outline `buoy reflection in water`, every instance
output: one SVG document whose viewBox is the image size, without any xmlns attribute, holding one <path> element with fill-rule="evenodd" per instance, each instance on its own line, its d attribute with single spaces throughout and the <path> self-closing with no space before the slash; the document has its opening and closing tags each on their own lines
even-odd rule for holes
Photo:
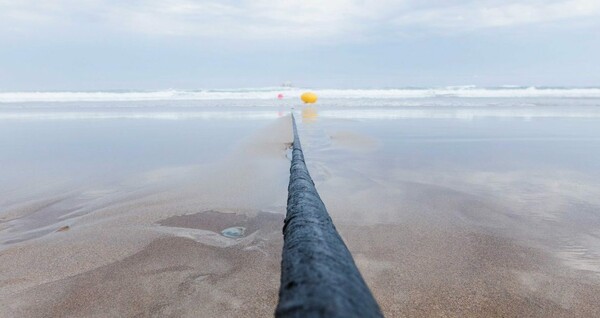
<svg viewBox="0 0 600 318">
<path fill-rule="evenodd" d="M 316 108 L 311 106 L 307 106 L 302 109 L 301 113 L 302 117 L 302 121 L 303 123 L 307 123 L 316 121 L 318 114 Z"/>
</svg>

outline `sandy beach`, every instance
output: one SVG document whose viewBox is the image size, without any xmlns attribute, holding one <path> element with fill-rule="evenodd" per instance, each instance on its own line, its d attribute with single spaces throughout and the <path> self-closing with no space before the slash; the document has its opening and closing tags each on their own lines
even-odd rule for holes
<svg viewBox="0 0 600 318">
<path fill-rule="evenodd" d="M 286 206 L 291 130 L 290 110 L 296 113 L 307 163 L 318 191 L 386 317 L 600 317 L 600 215 L 600 164 L 595 160 L 600 152 L 600 116 L 588 99 L 568 110 L 551 106 L 511 106 L 513 100 L 497 107 L 389 106 L 384 99 L 381 107 L 355 106 L 348 108 L 326 102 L 314 107 L 269 104 L 255 109 L 244 106 L 216 109 L 201 107 L 137 111 L 137 117 L 128 109 L 96 110 L 62 109 L 63 117 L 46 118 L 47 109 L 1 109 L 0 145 L 4 149 L 0 158 L 3 180 L 0 186 L 0 317 L 272 317 L 279 287 L 283 219 Z M 233 227 L 245 228 L 240 238 L 225 237 L 221 231 Z"/>
<path fill-rule="evenodd" d="M 600 318 L 600 15 L 600 0 L 468 0 L 426 1 L 130 0 L 0 0 L 0 318 L 192 318 L 235 317 L 318 318 L 473 317 Z"/>
</svg>

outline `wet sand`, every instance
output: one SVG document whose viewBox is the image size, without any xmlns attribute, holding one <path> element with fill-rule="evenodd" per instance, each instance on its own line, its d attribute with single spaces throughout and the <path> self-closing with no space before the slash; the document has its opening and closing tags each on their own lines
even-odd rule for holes
<svg viewBox="0 0 600 318">
<path fill-rule="evenodd" d="M 32 287 L 18 293 L 5 295 L 11 301 L 4 304 L 3 315 L 15 317 L 72 317 L 93 316 L 136 317 L 141 316 L 172 317 L 259 316 L 271 313 L 277 299 L 279 244 L 262 244 L 250 241 L 241 242 L 229 247 L 215 247 L 182 237 L 160 237 L 152 240 L 140 250 L 120 260 L 67 277 Z M 255 239 L 277 241 L 276 237 L 260 236 Z"/>
<path fill-rule="evenodd" d="M 597 303 L 600 289 L 595 279 L 591 281 L 583 278 L 581 274 L 563 269 L 561 265 L 537 249 L 525 247 L 512 240 L 466 231 L 420 228 L 412 225 L 402 226 L 388 226 L 382 225 L 366 229 L 359 227 L 345 228 L 341 230 L 355 256 L 358 265 L 373 288 L 373 292 L 388 317 L 447 317 L 594 317 L 600 313 Z"/>
<path fill-rule="evenodd" d="M 13 203 L 8 197 L 4 200 L 2 243 L 0 254 L 0 316 L 12 317 L 151 316 L 260 316 L 273 311 L 277 297 L 281 243 L 280 226 L 283 222 L 289 161 L 286 156 L 291 138 L 291 124 L 288 117 L 262 123 L 262 128 L 241 132 L 236 148 L 217 162 L 171 168 L 160 168 L 134 175 L 129 181 L 110 184 L 100 183 L 101 188 L 86 188 L 66 194 L 51 194 L 49 198 Z M 222 236 L 220 231 L 230 226 L 242 226 L 247 229 L 243 238 L 233 239 Z"/>
<path fill-rule="evenodd" d="M 530 153 L 517 158 L 499 158 L 497 162 L 514 162 L 523 169 L 480 166 L 490 161 L 483 155 L 498 152 L 484 129 L 476 137 L 484 136 L 484 146 L 460 147 L 461 141 L 439 134 L 440 130 L 455 131 L 455 119 L 428 126 L 433 131 L 424 137 L 397 127 L 422 124 L 411 121 L 360 121 L 320 118 L 316 112 L 302 121 L 300 133 L 311 173 L 339 231 L 349 247 L 368 285 L 388 317 L 592 317 L 600 315 L 600 282 L 595 251 L 598 204 L 595 195 L 598 183 L 573 168 L 525 170 Z M 12 189 L 24 200 L 9 199 L 10 195 L 3 195 L 0 230 L 0 317 L 255 317 L 272 316 L 277 300 L 282 239 L 281 227 L 285 209 L 289 163 L 287 152 L 292 133 L 288 116 L 246 129 L 218 158 L 198 165 L 182 164 L 144 170 L 116 183 L 106 182 L 87 187 L 64 185 L 68 192 L 40 189 L 41 196 Z M 226 238 L 220 231 L 230 227 L 245 227 L 244 236 L 238 239 Z M 552 152 L 530 141 L 550 161 Z M 461 149 L 466 150 L 473 161 L 463 160 Z M 593 140 L 584 146 L 598 147 Z M 576 155 L 581 150 L 566 149 Z M 440 157 L 435 148 L 447 155 Z"/>
<path fill-rule="evenodd" d="M 600 315 L 600 274 L 597 227 L 600 215 L 598 165 L 590 164 L 589 158 L 600 151 L 600 133 L 589 120 L 563 121 L 559 119 L 549 121 L 512 119 L 450 120 L 315 120 L 313 115 L 302 126 L 303 142 L 309 167 L 321 196 L 385 314 L 392 317 L 594 317 Z M 363 138 L 355 138 L 346 132 L 351 126 Z M 570 140 L 561 144 L 565 134 Z"/>
</svg>

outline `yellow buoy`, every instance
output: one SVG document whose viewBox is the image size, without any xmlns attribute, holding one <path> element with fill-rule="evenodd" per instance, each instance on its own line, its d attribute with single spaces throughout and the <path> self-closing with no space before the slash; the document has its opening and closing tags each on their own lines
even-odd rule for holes
<svg viewBox="0 0 600 318">
<path fill-rule="evenodd" d="M 316 102 L 318 98 L 316 94 L 312 92 L 306 92 L 301 95 L 302 102 L 309 104 L 316 103 Z"/>
</svg>

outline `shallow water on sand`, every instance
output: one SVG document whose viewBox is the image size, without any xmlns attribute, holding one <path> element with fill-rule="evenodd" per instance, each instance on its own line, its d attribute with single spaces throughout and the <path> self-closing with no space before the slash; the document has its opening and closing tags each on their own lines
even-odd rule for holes
<svg viewBox="0 0 600 318">
<path fill-rule="evenodd" d="M 282 220 L 286 202 L 289 162 L 286 156 L 291 139 L 290 106 L 188 107 L 181 101 L 175 109 L 163 104 L 158 107 L 130 110 L 125 102 L 114 109 L 95 105 L 83 109 L 53 105 L 0 109 L 0 287 L 0 316 L 25 317 L 62 316 L 270 316 L 276 306 L 279 277 Z M 454 99 L 428 106 L 393 105 L 361 107 L 356 100 L 349 109 L 338 103 L 312 107 L 294 107 L 309 170 L 337 227 L 352 252 L 366 280 L 387 316 L 594 316 L 600 314 L 600 163 L 600 118 L 597 100 L 570 100 L 567 108 L 558 102 L 532 107 L 533 101 L 489 101 L 466 100 Z M 238 237 L 222 235 L 227 229 L 236 229 Z"/>
<path fill-rule="evenodd" d="M 302 110 L 297 115 L 303 119 L 300 128 L 306 159 L 318 189 L 340 231 L 347 240 L 362 270 L 381 286 L 372 288 L 391 315 L 477 315 L 466 307 L 489 314 L 514 315 L 579 315 L 598 312 L 597 296 L 580 291 L 581 283 L 597 291 L 600 285 L 600 160 L 600 120 L 596 118 L 483 116 L 472 118 L 379 118 L 370 116 L 350 118 L 320 118 L 318 109 Z M 521 301 L 540 301 L 545 311 L 536 310 Z M 476 293 L 486 301 L 471 298 Z M 438 292 L 431 286 L 436 286 L 448 294 Z"/>
<path fill-rule="evenodd" d="M 9 229 L 1 234 L 0 243 L 10 243 L 52 232 L 53 228 L 76 216 L 80 216 L 111 204 L 124 201 L 129 196 L 173 183 L 174 179 L 181 181 L 181 174 L 200 166 L 221 160 L 234 150 L 239 143 L 261 127 L 268 125 L 269 121 L 233 119 L 223 120 L 207 120 L 197 119 L 181 121 L 114 119 L 103 120 L 85 119 L 69 120 L 4 120 L 0 126 L 0 164 L 3 173 L 0 182 L 0 206 L 5 214 L 1 216 L 6 220 L 18 218 L 9 224 L 3 223 Z"/>
<path fill-rule="evenodd" d="M 233 316 L 243 304 L 245 314 L 259 316 L 272 311 L 276 301 L 281 236 L 277 224 L 281 224 L 285 206 L 289 164 L 286 154 L 291 138 L 290 118 L 258 119 L 246 110 L 249 116 L 195 118 L 184 120 L 100 118 L 44 118 L 9 120 L 3 121 L 0 145 L 12 152 L 2 152 L 3 173 L 0 212 L 0 316 L 21 317 L 75 316 L 187 316 Z M 244 234 L 238 238 L 222 236 L 223 229 L 245 227 Z M 186 215 L 190 215 L 184 225 L 173 221 Z M 220 224 L 217 229 L 208 224 Z"/>
</svg>

